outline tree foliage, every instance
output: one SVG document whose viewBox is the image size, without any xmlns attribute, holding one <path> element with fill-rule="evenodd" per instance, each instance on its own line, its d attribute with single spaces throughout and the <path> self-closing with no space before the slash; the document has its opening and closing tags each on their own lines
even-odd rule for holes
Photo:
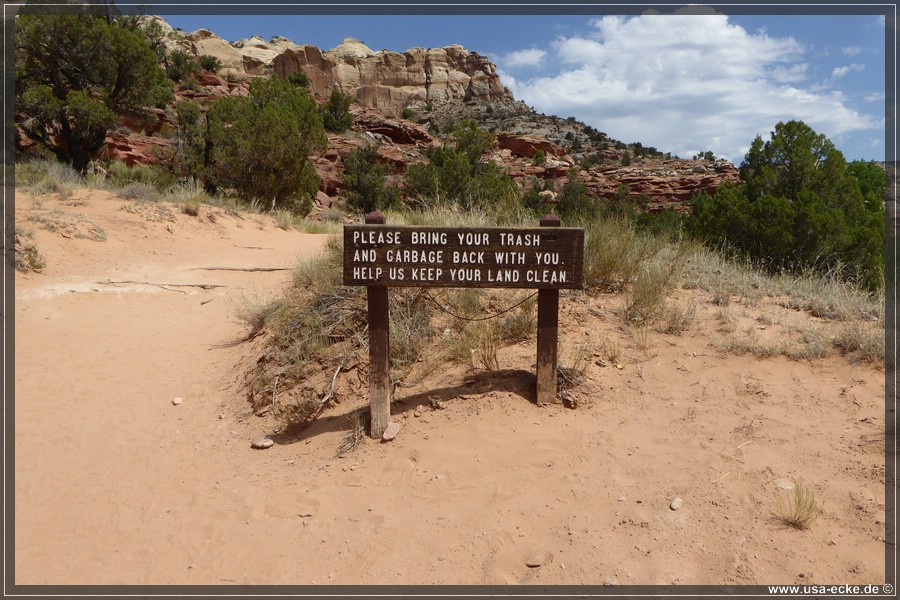
<svg viewBox="0 0 900 600">
<path fill-rule="evenodd" d="M 344 159 L 345 172 L 344 177 L 344 183 L 347 206 L 352 210 L 364 214 L 377 210 L 382 210 L 393 207 L 399 204 L 400 196 L 399 188 L 387 184 L 388 167 L 379 160 L 377 147 L 373 145 L 368 145 L 364 147 L 353 149 Z"/>
<path fill-rule="evenodd" d="M 343 94 L 340 90 L 334 88 L 328 100 L 321 109 L 324 126 L 326 130 L 337 133 L 344 132 L 352 126 L 353 122 L 352 116 L 349 112 L 349 107 L 353 99 Z"/>
<path fill-rule="evenodd" d="M 827 138 L 800 121 L 779 122 L 768 141 L 757 135 L 740 167 L 742 181 L 740 185 L 722 185 L 714 196 L 704 193 L 696 194 L 692 200 L 692 214 L 686 225 L 689 232 L 715 246 L 729 246 L 751 257 L 769 268 L 799 271 L 813 268 L 824 271 L 842 270 L 870 288 L 880 284 L 884 259 L 884 198 L 886 176 L 883 168 L 872 162 L 856 161 L 848 164 L 842 155 Z"/>
<path fill-rule="evenodd" d="M 493 146 L 495 138 L 492 133 L 479 129 L 474 119 L 460 121 L 451 131 L 453 143 L 439 147 L 429 147 L 424 153 L 429 162 L 410 166 L 407 171 L 407 193 L 440 204 L 456 204 L 466 209 L 492 209 L 502 206 L 512 209 L 521 207 L 521 196 L 515 183 L 499 164 L 484 159 L 482 155 Z"/>
<path fill-rule="evenodd" d="M 171 97 L 171 88 L 159 64 L 156 50 L 137 17 L 116 15 L 63 14 L 47 15 L 21 14 L 16 21 L 16 122 L 28 136 L 49 150 L 60 160 L 83 173 L 95 154 L 102 148 L 106 133 L 114 124 L 118 115 L 136 112 L 147 106 L 163 106 Z"/>
<path fill-rule="evenodd" d="M 313 152 L 324 149 L 328 141 L 315 101 L 305 91 L 278 77 L 256 78 L 251 84 L 249 97 L 229 97 L 216 101 L 208 110 L 204 164 L 209 186 L 215 189 L 231 188 L 247 199 L 254 199 L 304 215 L 311 210 L 313 196 L 319 188 L 320 180 L 309 158 Z"/>
</svg>

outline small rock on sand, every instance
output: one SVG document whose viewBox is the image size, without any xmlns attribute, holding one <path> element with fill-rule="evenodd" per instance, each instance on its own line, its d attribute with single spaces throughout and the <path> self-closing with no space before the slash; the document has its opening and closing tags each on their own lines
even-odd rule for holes
<svg viewBox="0 0 900 600">
<path fill-rule="evenodd" d="M 681 507 L 683 502 L 681 498 L 680 497 L 676 497 L 671 501 L 670 505 L 670 509 L 674 511 L 676 511 Z"/>
<path fill-rule="evenodd" d="M 387 442 L 395 439 L 398 434 L 400 430 L 400 424 L 395 422 L 389 423 L 382 436 L 382 441 Z"/>
<path fill-rule="evenodd" d="M 552 561 L 552 553 L 544 551 L 543 552 L 539 552 L 525 562 L 526 566 L 530 568 L 537 568 L 543 566 L 543 565 Z"/>
<path fill-rule="evenodd" d="M 254 441 L 251 443 L 251 447 L 255 449 L 266 449 L 271 447 L 274 445 L 274 441 L 271 438 L 265 437 Z"/>
<path fill-rule="evenodd" d="M 182 404 L 183 400 L 183 398 L 181 397 L 177 397 L 172 400 L 172 404 L 176 406 Z"/>
</svg>

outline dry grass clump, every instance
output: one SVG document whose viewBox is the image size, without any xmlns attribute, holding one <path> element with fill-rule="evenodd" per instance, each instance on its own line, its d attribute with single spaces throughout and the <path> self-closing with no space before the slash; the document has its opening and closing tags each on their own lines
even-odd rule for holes
<svg viewBox="0 0 900 600">
<path fill-rule="evenodd" d="M 254 410 L 258 412 L 271 407 L 274 415 L 287 426 L 305 425 L 317 416 L 332 399 L 335 383 L 345 368 L 368 363 L 366 287 L 344 286 L 342 282 L 342 238 L 335 236 L 329 240 L 323 253 L 315 259 L 302 261 L 293 271 L 293 282 L 276 301 L 265 303 L 247 304 L 238 316 L 250 326 L 245 340 L 264 335 L 263 355 L 251 371 L 247 384 L 249 399 Z M 393 290 L 389 297 L 390 351 L 394 379 L 403 378 L 419 359 L 433 336 L 430 312 L 420 289 Z"/>
<path fill-rule="evenodd" d="M 531 295 L 524 300 L 524 302 L 507 314 L 503 316 L 499 326 L 501 338 L 505 341 L 511 343 L 516 343 L 524 341 L 536 333 L 536 316 L 537 296 Z"/>
<path fill-rule="evenodd" d="M 15 269 L 21 272 L 42 271 L 47 265 L 46 261 L 40 253 L 36 244 L 31 239 L 33 235 L 31 231 L 20 227 L 16 225 L 14 242 L 15 246 L 14 260 L 15 264 Z"/>
<path fill-rule="evenodd" d="M 696 320 L 697 316 L 697 308 L 695 304 L 691 302 L 683 302 L 672 301 L 666 303 L 663 308 L 657 328 L 663 333 L 674 335 L 680 335 L 687 331 Z"/>
<path fill-rule="evenodd" d="M 775 499 L 774 514 L 776 519 L 782 523 L 799 530 L 807 529 L 818 516 L 821 510 L 820 506 L 816 501 L 814 492 L 809 488 L 805 486 L 802 479 L 794 479 L 794 490 L 789 494 L 778 494 Z"/>
<path fill-rule="evenodd" d="M 634 227 L 615 219 L 595 219 L 585 226 L 584 270 L 585 288 L 609 291 L 621 291 L 628 284 L 635 280 L 640 272 L 652 258 L 661 253 L 668 244 L 663 238 L 651 236 L 637 231 Z"/>
<path fill-rule="evenodd" d="M 368 412 L 361 410 L 355 410 L 348 419 L 349 421 L 349 428 L 336 452 L 336 457 L 343 456 L 359 447 L 367 437 L 368 424 L 367 423 Z"/>
<path fill-rule="evenodd" d="M 294 216 L 289 210 L 281 209 L 276 209 L 273 213 L 273 217 L 278 227 L 286 231 L 294 230 Z"/>
<path fill-rule="evenodd" d="M 38 196 L 55 193 L 63 193 L 85 184 L 84 179 L 72 168 L 55 160 L 39 159 L 15 164 L 15 186 Z"/>
<path fill-rule="evenodd" d="M 46 211 L 33 211 L 28 215 L 27 220 L 45 230 L 59 234 L 65 237 L 81 239 L 88 239 L 94 241 L 107 241 L 107 232 L 101 227 L 83 215 L 76 213 L 66 212 L 56 209 Z"/>
<path fill-rule="evenodd" d="M 877 327 L 872 323 L 860 321 L 843 322 L 836 328 L 832 342 L 834 346 L 844 353 L 854 353 L 863 361 L 873 363 L 883 363 L 885 358 L 885 340 L 883 326 Z"/>
</svg>

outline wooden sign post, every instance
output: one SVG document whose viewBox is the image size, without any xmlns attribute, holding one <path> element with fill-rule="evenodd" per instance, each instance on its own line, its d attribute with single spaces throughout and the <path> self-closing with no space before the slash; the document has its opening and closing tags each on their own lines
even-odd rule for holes
<svg viewBox="0 0 900 600">
<path fill-rule="evenodd" d="M 390 409 L 390 371 L 389 348 L 389 311 L 388 288 L 382 285 L 367 286 L 370 367 L 369 370 L 371 429 L 370 436 L 378 438 L 382 436 L 389 423 Z M 368 213 L 365 220 L 366 224 L 385 224 L 385 216 L 379 212 Z"/>
<path fill-rule="evenodd" d="M 539 289 L 538 294 L 537 320 L 536 397 L 537 404 L 552 403 L 557 401 L 558 329 L 559 289 Z M 559 217 L 554 214 L 549 214 L 540 220 L 541 227 L 557 227 L 561 224 Z"/>
<path fill-rule="evenodd" d="M 538 289 L 537 362 L 537 404 L 557 402 L 556 391 L 559 290 L 583 288 L 584 229 L 563 228 L 557 215 L 546 215 L 540 222 L 540 228 L 388 226 L 382 213 L 367 214 L 364 225 L 344 226 L 343 284 L 367 286 L 370 357 L 370 379 L 371 437 L 381 437 L 388 424 L 390 413 L 390 382 L 388 287 L 478 287 Z"/>
</svg>

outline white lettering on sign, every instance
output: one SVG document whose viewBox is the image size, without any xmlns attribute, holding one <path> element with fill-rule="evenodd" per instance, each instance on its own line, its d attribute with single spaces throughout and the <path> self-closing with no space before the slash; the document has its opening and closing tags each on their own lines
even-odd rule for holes
<svg viewBox="0 0 900 600">
<path fill-rule="evenodd" d="M 537 253 L 536 256 L 538 265 L 551 265 L 549 264 L 558 265 L 559 263 L 559 253 Z"/>
<path fill-rule="evenodd" d="M 354 251 L 354 262 L 375 262 L 376 258 L 376 252 L 374 249 L 364 250 L 360 250 L 358 249 Z"/>
<path fill-rule="evenodd" d="M 353 244 L 400 244 L 400 232 L 394 231 L 377 231 L 373 230 L 367 231 L 353 231 Z"/>
<path fill-rule="evenodd" d="M 467 252 L 462 252 L 454 251 L 452 254 L 452 262 L 455 264 L 484 264 L 484 256 L 485 252 L 477 252 L 473 251 Z"/>
<path fill-rule="evenodd" d="M 470 232 L 466 233 L 457 233 L 460 245 L 472 246 L 489 245 L 489 234 L 485 232 L 481 232 L 475 233 Z"/>
<path fill-rule="evenodd" d="M 450 269 L 451 280 L 455 282 L 481 282 L 481 272 L 479 269 L 467 268 L 461 269 Z"/>
<path fill-rule="evenodd" d="M 411 244 L 418 244 L 447 245 L 447 232 L 425 232 L 413 231 L 411 234 Z"/>
<path fill-rule="evenodd" d="M 567 275 L 565 271 L 533 270 L 526 271 L 526 281 L 530 283 L 547 283 L 551 284 L 566 283 Z"/>
<path fill-rule="evenodd" d="M 436 268 L 423 268 L 413 268 L 411 271 L 411 281 L 439 281 L 443 270 Z"/>
<path fill-rule="evenodd" d="M 500 233 L 501 246 L 503 245 L 535 247 L 540 245 L 540 234 L 524 234 Z"/>
<path fill-rule="evenodd" d="M 494 271 L 488 271 L 488 282 L 511 282 L 515 283 L 520 281 L 520 272 L 506 269 L 502 269 Z"/>
<path fill-rule="evenodd" d="M 495 262 L 499 265 L 524 265 L 526 256 L 525 252 L 495 252 Z"/>
<path fill-rule="evenodd" d="M 389 250 L 385 253 L 387 262 L 420 263 L 439 264 L 443 262 L 443 251 L 395 250 Z"/>
<path fill-rule="evenodd" d="M 404 268 L 399 268 L 393 267 L 389 269 L 389 279 L 392 281 L 403 281 L 405 277 Z"/>
<path fill-rule="evenodd" d="M 383 272 L 383 269 L 379 267 L 374 268 L 370 267 L 353 267 L 353 278 L 359 280 L 371 280 L 378 281 Z"/>
</svg>

